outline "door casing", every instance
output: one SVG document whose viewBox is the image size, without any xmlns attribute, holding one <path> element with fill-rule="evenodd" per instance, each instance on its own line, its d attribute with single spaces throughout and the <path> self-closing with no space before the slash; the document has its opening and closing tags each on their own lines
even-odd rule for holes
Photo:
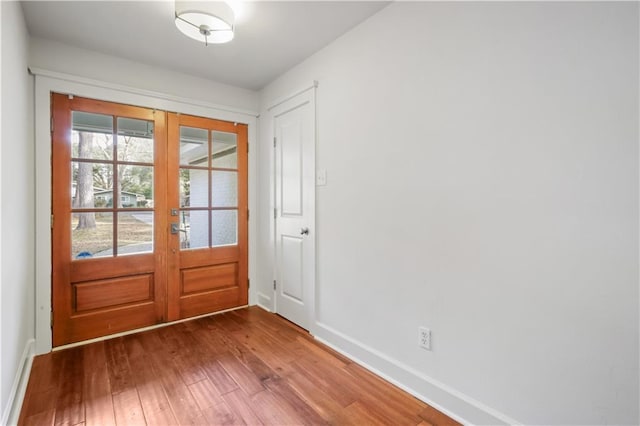
<svg viewBox="0 0 640 426">
<path fill-rule="evenodd" d="M 73 75 L 33 68 L 31 72 L 35 75 L 35 161 L 36 207 L 35 216 L 36 220 L 35 259 L 35 338 L 33 343 L 33 351 L 36 355 L 48 353 L 52 350 L 51 321 L 51 231 L 50 227 L 51 207 L 51 119 L 51 106 L 50 97 L 52 92 L 68 94 L 113 102 L 153 108 L 240 123 L 248 124 L 248 142 L 251 147 L 255 143 L 258 112 L 250 110 L 217 104 L 211 102 L 129 87 L 98 80 L 83 78 Z M 257 169 L 255 150 L 250 149 L 248 163 L 249 210 L 253 209 L 257 204 L 255 177 Z M 252 214 L 249 219 L 249 278 L 255 281 L 253 263 L 255 262 L 257 247 L 255 241 L 256 218 Z M 255 300 L 256 288 L 249 288 L 249 304 Z"/>
</svg>

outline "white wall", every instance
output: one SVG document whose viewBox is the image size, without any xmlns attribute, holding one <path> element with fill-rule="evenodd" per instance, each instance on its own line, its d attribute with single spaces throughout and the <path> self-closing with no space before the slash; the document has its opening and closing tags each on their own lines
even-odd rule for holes
<svg viewBox="0 0 640 426">
<path fill-rule="evenodd" d="M 262 93 L 260 164 L 259 292 L 271 296 L 270 178 L 272 171 L 271 124 L 265 107 L 273 100 L 319 79 L 317 167 L 327 169 L 327 186 L 317 188 L 317 335 L 345 351 L 358 351 L 360 358 L 391 378 L 467 421 L 488 422 L 513 419 L 529 424 L 639 424 L 638 181 L 638 3 L 421 3 L 395 2 L 268 86 Z M 433 329 L 433 352 L 418 349 L 416 332 L 421 324 Z M 469 410 L 470 406 L 480 407 L 494 418 Z"/>
<path fill-rule="evenodd" d="M 29 66 L 120 85 L 176 96 L 187 99 L 199 100 L 227 107 L 232 107 L 245 110 L 254 111 L 258 110 L 258 96 L 257 92 L 226 85 L 212 81 L 97 52 L 75 47 L 49 40 L 32 37 L 30 43 Z"/>
<path fill-rule="evenodd" d="M 29 76 L 27 68 L 28 52 L 28 36 L 20 2 L 0 2 L 1 14 L 1 115 L 0 176 L 1 187 L 0 200 L 0 224 L 1 246 L 0 256 L 1 312 L 0 352 L 1 378 L 0 407 L 3 417 L 3 422 L 7 420 L 22 366 L 25 349 L 31 345 L 34 334 L 34 175 L 33 110 L 33 79 Z"/>
</svg>

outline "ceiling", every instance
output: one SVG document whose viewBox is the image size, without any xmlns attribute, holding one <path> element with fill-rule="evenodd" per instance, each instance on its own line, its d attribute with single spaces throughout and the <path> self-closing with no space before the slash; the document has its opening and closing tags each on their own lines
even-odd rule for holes
<svg viewBox="0 0 640 426">
<path fill-rule="evenodd" d="M 260 1 L 240 3 L 241 10 L 236 17 L 236 34 L 234 40 L 225 45 L 204 45 L 181 34 L 174 24 L 174 1 L 23 1 L 23 8 L 28 29 L 31 35 L 198 76 L 246 89 L 259 90 L 277 77 L 320 49 L 387 5 L 385 1 Z"/>
</svg>

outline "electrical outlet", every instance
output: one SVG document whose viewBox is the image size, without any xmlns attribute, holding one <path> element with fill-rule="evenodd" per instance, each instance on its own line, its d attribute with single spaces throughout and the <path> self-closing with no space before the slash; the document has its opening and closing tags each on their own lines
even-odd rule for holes
<svg viewBox="0 0 640 426">
<path fill-rule="evenodd" d="M 427 350 L 431 350 L 431 330 L 425 327 L 419 327 L 419 340 L 418 342 L 420 347 Z"/>
</svg>

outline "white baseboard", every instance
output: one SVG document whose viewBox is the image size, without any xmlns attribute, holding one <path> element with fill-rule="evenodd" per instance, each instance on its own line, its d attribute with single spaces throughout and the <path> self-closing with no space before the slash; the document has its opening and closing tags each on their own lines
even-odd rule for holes
<svg viewBox="0 0 640 426">
<path fill-rule="evenodd" d="M 258 300 L 256 304 L 260 307 L 268 312 L 272 312 L 271 305 L 272 307 L 271 298 L 263 293 L 259 292 L 258 293 Z"/>
<path fill-rule="evenodd" d="M 27 386 L 34 357 L 35 339 L 29 339 L 25 345 L 18 369 L 17 369 L 7 403 L 3 411 L 2 419 L 0 424 L 5 425 L 17 425 Z"/>
<path fill-rule="evenodd" d="M 485 425 L 517 425 L 521 423 L 442 383 L 389 356 L 354 339 L 324 324 L 317 322 L 314 332 L 316 339 L 393 384 L 452 418 L 464 424 Z"/>
</svg>

